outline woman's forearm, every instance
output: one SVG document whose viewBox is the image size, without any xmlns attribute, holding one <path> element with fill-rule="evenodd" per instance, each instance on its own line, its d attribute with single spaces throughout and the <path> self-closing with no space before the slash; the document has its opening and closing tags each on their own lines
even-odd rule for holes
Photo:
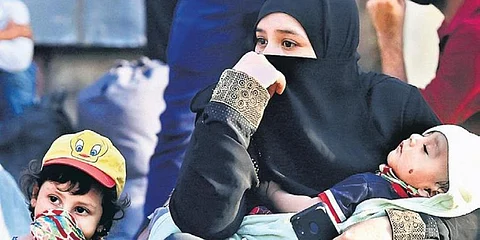
<svg viewBox="0 0 480 240">
<path fill-rule="evenodd" d="M 247 150 L 251 137 L 257 128 L 269 98 L 267 90 L 258 84 L 254 79 L 243 73 L 232 70 L 226 70 L 214 90 L 210 101 L 199 115 L 180 172 L 176 187 L 172 194 L 169 206 L 174 223 L 183 231 L 208 239 L 228 238 L 238 229 L 246 212 L 246 197 L 249 191 L 257 187 L 258 183 L 258 170 L 253 163 Z M 243 101 L 245 96 L 240 93 L 245 93 L 256 101 Z"/>
</svg>

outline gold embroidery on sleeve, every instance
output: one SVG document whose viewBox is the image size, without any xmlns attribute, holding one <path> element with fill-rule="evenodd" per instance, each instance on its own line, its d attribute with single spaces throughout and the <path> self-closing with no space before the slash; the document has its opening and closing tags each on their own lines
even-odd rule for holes
<svg viewBox="0 0 480 240">
<path fill-rule="evenodd" d="M 259 84 L 256 80 L 245 73 L 229 69 L 228 69 L 223 72 L 210 100 L 213 101 L 223 103 L 231 107 L 237 111 L 248 120 L 247 121 L 257 128 L 263 115 L 264 110 L 268 102 L 269 98 L 268 91 Z"/>
<path fill-rule="evenodd" d="M 416 240 L 425 239 L 426 226 L 419 214 L 408 210 L 387 209 L 386 211 L 390 221 L 392 229 L 393 236 L 393 240 Z"/>
</svg>

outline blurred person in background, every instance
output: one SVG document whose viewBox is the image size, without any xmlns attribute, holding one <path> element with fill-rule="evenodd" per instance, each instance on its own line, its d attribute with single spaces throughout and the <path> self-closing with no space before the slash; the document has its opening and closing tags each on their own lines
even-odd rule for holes
<svg viewBox="0 0 480 240">
<path fill-rule="evenodd" d="M 36 75 L 37 67 L 32 61 L 34 48 L 33 35 L 30 25 L 30 17 L 28 8 L 24 3 L 18 0 L 4 0 L 0 2 L 0 127 L 4 140 L 9 138 L 10 132 L 14 131 L 10 125 L 14 118 L 21 115 L 27 107 L 32 106 L 36 98 Z M 16 179 L 20 173 L 17 164 L 13 163 L 11 159 L 4 159 L 3 156 L 0 160 L 6 170 Z M 0 144 L 0 152 L 7 152 L 12 150 Z"/>
<path fill-rule="evenodd" d="M 444 14 L 444 21 L 438 30 L 438 34 L 440 42 L 439 47 L 440 53 L 436 75 L 426 87 L 421 90 L 423 96 L 439 117 L 443 123 L 460 124 L 476 134 L 480 133 L 480 11 L 480 0 L 413 0 L 413 2 L 421 4 L 432 4 Z M 382 69 L 384 73 L 397 77 L 403 81 L 408 82 L 405 68 L 403 43 L 404 39 L 405 0 L 368 0 L 367 8 L 371 16 L 373 24 L 377 32 L 378 42 L 382 63 Z"/>
<path fill-rule="evenodd" d="M 0 165 L 0 236 L 4 239 L 8 239 L 13 236 L 23 235 L 29 233 L 30 229 L 29 227 L 31 221 L 29 212 L 27 208 L 26 200 L 14 178 Z"/>
<path fill-rule="evenodd" d="M 149 162 L 157 143 L 157 134 L 161 128 L 161 124 L 159 120 L 160 113 L 164 111 L 165 107 L 163 96 L 168 79 L 167 50 L 170 28 L 177 0 L 145 0 L 147 44 L 144 49 L 144 56 L 136 60 L 130 61 L 126 60 L 120 61 L 97 80 L 79 92 L 77 99 L 78 125 L 80 129 L 91 129 L 104 135 L 112 140 L 126 159 L 127 169 L 127 182 L 123 193 L 131 198 L 131 204 L 125 213 L 125 217 L 112 227 L 109 238 L 123 240 L 132 240 L 145 217 L 144 209 Z M 93 120 L 89 116 L 102 116 Z"/>
<path fill-rule="evenodd" d="M 158 207 L 163 205 L 167 200 L 174 187 L 187 145 L 194 127 L 195 114 L 191 112 L 189 107 L 192 98 L 200 90 L 217 81 L 223 70 L 232 65 L 248 50 L 247 45 L 251 39 L 251 35 L 255 19 L 263 1 L 227 1 L 181 0 L 177 2 L 171 28 L 167 51 L 167 63 L 170 68 L 169 83 L 164 96 L 167 108 L 160 118 L 162 130 L 157 134 L 158 142 L 154 153 L 150 161 L 150 166 L 148 176 L 148 185 L 144 212 L 147 217 Z M 163 8 L 173 7 L 173 1 L 160 1 Z M 156 50 L 157 54 L 164 55 L 161 49 Z M 167 27 L 159 27 L 163 32 Z"/>
<path fill-rule="evenodd" d="M 35 86 L 36 66 L 32 63 L 33 51 L 34 46 L 32 32 L 30 25 L 30 19 L 29 12 L 26 6 L 23 2 L 16 0 L 5 0 L 0 2 L 0 99 L 0 122 L 20 114 L 23 112 L 24 108 L 33 104 L 35 97 Z"/>
<path fill-rule="evenodd" d="M 146 217 L 160 206 L 166 202 L 175 184 L 188 142 L 194 126 L 194 114 L 189 110 L 190 101 L 199 90 L 217 81 L 224 69 L 234 65 L 240 57 L 250 49 L 250 41 L 256 17 L 264 1 L 255 1 L 251 0 L 238 2 L 191 0 L 169 1 L 152 1 L 147 1 L 147 20 L 148 57 L 153 59 L 158 58 L 166 60 L 170 68 L 169 84 L 164 95 L 167 106 L 166 110 L 160 117 L 162 129 L 158 134 L 158 143 L 150 162 L 149 180 L 144 213 Z M 376 67 L 377 62 L 370 60 L 377 56 L 376 52 L 361 60 L 368 70 Z M 366 53 L 371 49 L 367 46 L 361 45 L 360 52 Z M 169 16 L 174 18 L 171 26 L 165 21 Z M 372 34 L 368 31 L 365 35 Z"/>
<path fill-rule="evenodd" d="M 235 63 L 239 57 L 248 50 L 248 36 L 253 28 L 255 18 L 263 1 L 255 1 L 251 0 L 240 2 L 236 1 L 228 2 L 217 0 L 213 1 L 193 0 L 147 0 L 147 57 L 154 59 L 158 59 L 167 63 L 170 69 L 169 76 L 169 83 L 164 94 L 166 109 L 160 117 L 161 131 L 157 134 L 158 142 L 153 155 L 150 160 L 148 176 L 148 184 L 143 213 L 145 217 L 144 225 L 148 222 L 146 217 L 153 213 L 156 208 L 165 204 L 176 183 L 179 171 L 190 136 L 193 131 L 195 114 L 190 111 L 190 101 L 197 92 L 217 80 L 223 69 Z"/>
</svg>

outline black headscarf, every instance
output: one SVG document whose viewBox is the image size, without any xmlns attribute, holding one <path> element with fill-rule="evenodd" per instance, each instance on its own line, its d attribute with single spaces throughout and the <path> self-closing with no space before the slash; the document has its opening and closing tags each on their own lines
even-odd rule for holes
<svg viewBox="0 0 480 240">
<path fill-rule="evenodd" d="M 372 83 L 382 81 L 388 77 L 384 75 L 364 74 L 359 70 L 357 62 L 359 58 L 356 50 L 359 42 L 359 20 L 357 7 L 354 0 L 267 0 L 259 13 L 258 21 L 270 13 L 279 12 L 286 13 L 298 20 L 304 28 L 315 51 L 317 59 L 279 56 L 267 56 L 270 62 L 286 76 L 287 87 L 283 95 L 276 95 L 270 100 L 260 125 L 252 139 L 249 152 L 259 160 L 262 180 L 272 179 L 281 183 L 282 187 L 292 193 L 312 195 L 322 191 L 352 174 L 361 172 L 374 171 L 380 163 L 384 163 L 388 152 L 396 147 L 399 141 L 411 133 L 399 134 L 395 131 L 401 128 L 393 118 L 402 114 L 394 108 L 389 110 L 372 108 L 377 105 L 370 98 Z M 382 116 L 389 113 L 393 116 Z"/>
</svg>

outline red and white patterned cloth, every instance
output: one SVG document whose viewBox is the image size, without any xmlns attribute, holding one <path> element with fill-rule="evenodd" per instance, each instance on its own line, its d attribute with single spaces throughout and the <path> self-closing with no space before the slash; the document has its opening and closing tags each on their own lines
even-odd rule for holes
<svg viewBox="0 0 480 240">
<path fill-rule="evenodd" d="M 30 230 L 34 240 L 43 240 L 47 239 L 52 240 L 84 240 L 86 239 L 83 233 L 77 224 L 73 216 L 68 212 L 62 209 L 50 209 L 36 216 L 34 221 L 30 224 Z"/>
</svg>

